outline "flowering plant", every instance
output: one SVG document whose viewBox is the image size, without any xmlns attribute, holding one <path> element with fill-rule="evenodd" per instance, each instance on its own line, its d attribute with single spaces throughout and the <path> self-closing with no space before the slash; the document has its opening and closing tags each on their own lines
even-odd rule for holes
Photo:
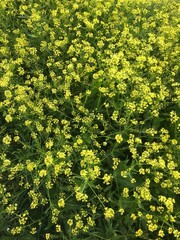
<svg viewBox="0 0 180 240">
<path fill-rule="evenodd" d="M 5 0 L 0 3 L 2 20 L 0 24 L 0 67 L 1 71 L 0 92 L 0 151 L 0 240 L 16 239 L 41 240 L 55 239 L 59 240 L 98 239 L 104 240 L 163 239 L 179 239 L 180 206 L 178 197 L 180 193 L 179 182 L 180 177 L 179 166 L 179 158 L 180 154 L 179 139 L 180 122 L 179 118 L 180 92 L 180 73 L 179 68 L 180 46 L 180 4 L 175 0 L 137 0 L 90 0 L 49 0 L 31 1 L 19 0 L 13 1 Z"/>
</svg>

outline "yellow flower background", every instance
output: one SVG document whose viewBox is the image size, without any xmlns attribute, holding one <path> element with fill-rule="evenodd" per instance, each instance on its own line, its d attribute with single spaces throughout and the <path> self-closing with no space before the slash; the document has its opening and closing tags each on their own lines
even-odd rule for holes
<svg viewBox="0 0 180 240">
<path fill-rule="evenodd" d="M 0 3 L 1 20 L 0 25 L 0 240 L 18 239 L 37 240 L 99 240 L 165 239 L 170 240 L 180 239 L 179 225 L 180 221 L 180 185 L 179 157 L 180 153 L 179 137 L 180 123 L 180 63 L 180 4 L 177 0 L 40 0 L 5 0 Z"/>
</svg>

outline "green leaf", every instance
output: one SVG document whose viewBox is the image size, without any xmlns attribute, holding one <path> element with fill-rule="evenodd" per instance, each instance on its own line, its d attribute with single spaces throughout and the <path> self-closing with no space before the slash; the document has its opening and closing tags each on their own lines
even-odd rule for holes
<svg viewBox="0 0 180 240">
<path fill-rule="evenodd" d="M 14 240 L 14 236 L 4 236 L 0 238 L 2 239 L 0 240 Z"/>
<path fill-rule="evenodd" d="M 17 239 L 18 240 L 25 240 L 23 239 L 30 240 L 36 240 L 35 236 L 30 234 L 26 234 Z"/>
<path fill-rule="evenodd" d="M 159 129 L 159 128 L 161 124 L 164 120 L 163 118 L 157 117 L 158 118 L 154 118 L 153 121 L 153 126 L 155 129 Z"/>
</svg>

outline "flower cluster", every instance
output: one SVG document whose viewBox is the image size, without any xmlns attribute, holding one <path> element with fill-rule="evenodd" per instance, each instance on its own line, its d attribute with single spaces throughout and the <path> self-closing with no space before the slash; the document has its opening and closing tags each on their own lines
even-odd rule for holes
<svg viewBox="0 0 180 240">
<path fill-rule="evenodd" d="M 180 233 L 178 229 L 180 213 L 178 198 L 180 191 L 179 181 L 180 179 L 179 164 L 180 149 L 179 144 L 180 119 L 179 114 L 180 97 L 179 68 L 180 48 L 179 44 L 180 28 L 180 5 L 177 0 L 106 0 L 69 0 L 13 1 L 3 0 L 0 4 L 2 18 L 0 26 L 0 76 L 0 137 L 0 237 L 27 239 L 128 239 L 180 239 Z"/>
</svg>

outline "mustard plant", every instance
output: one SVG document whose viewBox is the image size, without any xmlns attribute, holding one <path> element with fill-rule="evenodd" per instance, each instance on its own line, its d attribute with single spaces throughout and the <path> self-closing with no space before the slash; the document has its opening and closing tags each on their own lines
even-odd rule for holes
<svg viewBox="0 0 180 240">
<path fill-rule="evenodd" d="M 179 115 L 180 97 L 180 73 L 179 69 L 180 47 L 180 3 L 175 0 L 66 0 L 14 0 L 16 1 L 5 0 L 0 2 L 0 11 L 2 18 L 0 24 L 0 72 L 1 76 L 0 87 L 0 239 L 5 240 L 17 239 L 38 240 L 96 240 L 170 239 L 180 239 L 180 232 L 178 228 L 180 221 L 179 183 L 180 175 L 179 169 L 180 153 L 179 139 L 180 121 Z"/>
</svg>

